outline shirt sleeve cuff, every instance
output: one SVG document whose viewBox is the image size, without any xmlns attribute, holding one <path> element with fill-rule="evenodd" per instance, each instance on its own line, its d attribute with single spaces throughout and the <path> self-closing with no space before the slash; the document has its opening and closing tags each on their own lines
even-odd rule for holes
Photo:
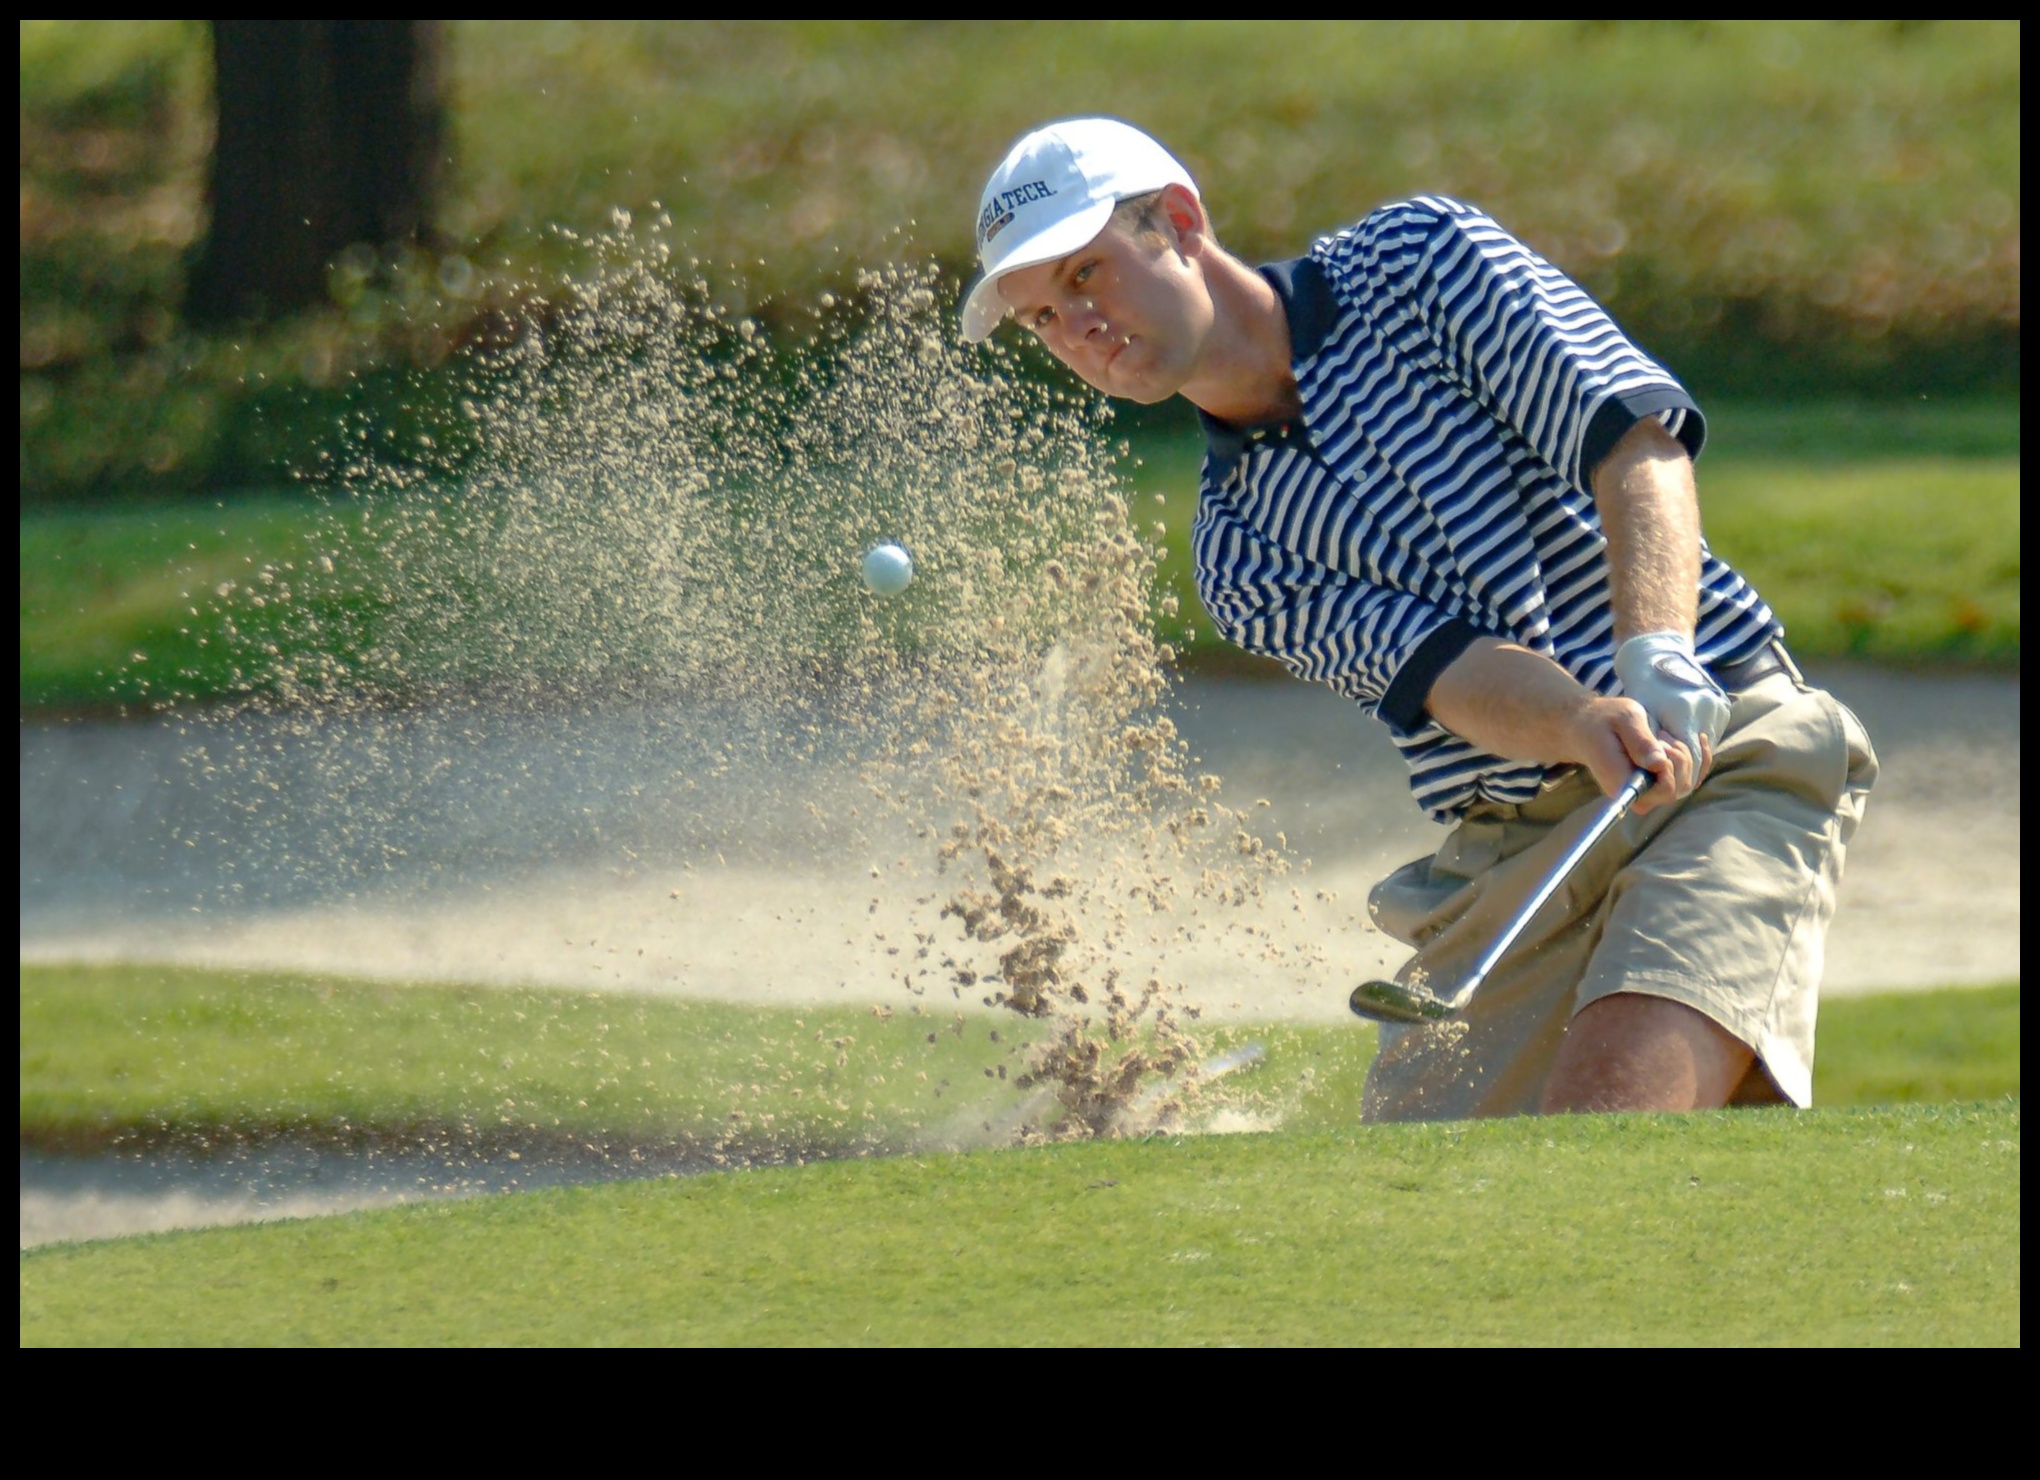
<svg viewBox="0 0 2040 1480">
<path fill-rule="evenodd" d="M 1426 636 L 1403 662 L 1378 705 L 1377 714 L 1397 732 L 1410 733 L 1424 724 L 1429 693 L 1438 676 L 1483 633 L 1464 618 L 1451 617 Z"/>
<path fill-rule="evenodd" d="M 1681 387 L 1670 385 L 1644 388 L 1612 395 L 1594 412 L 1581 444 L 1581 482 L 1591 489 L 1594 472 L 1624 434 L 1641 419 L 1668 411 L 1683 413 L 1666 421 L 1691 458 L 1697 458 L 1704 443 L 1706 430 L 1703 415 L 1688 393 Z"/>
</svg>

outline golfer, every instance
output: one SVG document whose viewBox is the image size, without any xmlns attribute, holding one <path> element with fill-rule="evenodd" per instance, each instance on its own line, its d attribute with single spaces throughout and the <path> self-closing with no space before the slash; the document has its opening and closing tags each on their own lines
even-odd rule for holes
<svg viewBox="0 0 2040 1480">
<path fill-rule="evenodd" d="M 1654 782 L 1536 918 L 1454 1022 L 1384 1027 L 1362 1104 L 1367 1119 L 1442 1119 L 1548 1111 L 1658 1111 L 1811 1100 L 1817 990 L 1843 857 L 1877 772 L 1870 741 L 1850 711 L 1802 678 L 1763 599 L 1701 539 L 1693 465 L 1706 433 L 1700 408 L 1576 284 L 1475 207 L 1431 196 L 1386 205 L 1292 260 L 1254 268 L 1221 247 L 1191 175 L 1158 142 L 1124 122 L 1094 117 L 1049 124 L 1018 141 L 984 187 L 975 233 L 982 273 L 963 305 L 964 336 L 982 340 L 1008 314 L 1098 391 L 1148 404 L 1180 395 L 1195 405 L 1208 443 L 1192 540 L 1199 597 L 1227 640 L 1344 694 L 1389 727 L 1419 805 L 1454 829 L 1436 854 L 1395 871 L 1369 901 L 1377 924 L 1417 950 L 1397 980 L 1451 992 L 1597 808 L 1638 767 Z"/>
</svg>

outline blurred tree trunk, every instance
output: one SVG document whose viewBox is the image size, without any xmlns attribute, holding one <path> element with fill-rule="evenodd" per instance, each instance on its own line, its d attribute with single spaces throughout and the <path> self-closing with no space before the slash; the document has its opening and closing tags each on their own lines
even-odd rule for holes
<svg viewBox="0 0 2040 1480">
<path fill-rule="evenodd" d="M 440 158 L 439 23 L 427 20 L 212 20 L 218 126 L 209 186 L 210 228 L 190 280 L 186 314 L 196 323 L 217 323 L 281 315 L 325 299 L 327 265 L 341 249 L 359 242 L 376 247 L 417 237 L 426 225 Z"/>
</svg>

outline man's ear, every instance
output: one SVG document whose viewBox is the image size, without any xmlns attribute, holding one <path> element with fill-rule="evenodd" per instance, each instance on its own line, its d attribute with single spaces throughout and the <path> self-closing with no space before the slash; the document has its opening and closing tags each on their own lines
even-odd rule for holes
<svg viewBox="0 0 2040 1480">
<path fill-rule="evenodd" d="M 1212 242 L 1208 218 L 1198 197 L 1181 184 L 1173 183 L 1164 187 L 1156 204 L 1156 215 L 1167 223 L 1176 246 L 1186 256 L 1196 255 Z"/>
</svg>

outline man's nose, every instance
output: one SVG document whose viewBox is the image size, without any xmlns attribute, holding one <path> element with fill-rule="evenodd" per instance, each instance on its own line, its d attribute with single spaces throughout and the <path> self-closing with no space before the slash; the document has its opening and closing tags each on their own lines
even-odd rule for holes
<svg viewBox="0 0 2040 1480">
<path fill-rule="evenodd" d="M 1068 302 L 1061 316 L 1066 342 L 1070 348 L 1075 348 L 1105 333 L 1108 328 L 1107 322 L 1092 300 L 1087 298 Z"/>
<path fill-rule="evenodd" d="M 1063 332 L 1076 341 L 1087 339 L 1105 327 L 1106 319 L 1098 310 L 1098 305 L 1087 298 L 1067 298 L 1059 315 L 1063 321 Z"/>
</svg>

